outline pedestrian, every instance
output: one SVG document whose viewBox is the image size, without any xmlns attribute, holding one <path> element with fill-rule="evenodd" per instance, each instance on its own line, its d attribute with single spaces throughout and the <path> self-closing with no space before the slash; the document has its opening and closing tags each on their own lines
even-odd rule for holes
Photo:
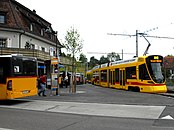
<svg viewBox="0 0 174 130">
<path fill-rule="evenodd" d="M 41 76 L 40 75 L 39 82 L 40 87 L 38 88 L 40 88 L 38 94 L 40 97 L 42 93 L 42 96 L 46 96 L 46 75 L 45 74 Z"/>
<path fill-rule="evenodd" d="M 66 75 L 64 79 L 66 89 L 68 86 L 68 76 Z"/>
<path fill-rule="evenodd" d="M 62 87 L 62 82 L 63 78 L 61 74 L 58 79 L 58 83 L 60 88 Z"/>
</svg>

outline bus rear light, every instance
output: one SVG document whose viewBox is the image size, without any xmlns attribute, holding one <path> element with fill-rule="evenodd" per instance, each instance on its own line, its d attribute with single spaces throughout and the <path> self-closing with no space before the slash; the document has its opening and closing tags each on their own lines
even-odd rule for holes
<svg viewBox="0 0 174 130">
<path fill-rule="evenodd" d="M 12 80 L 9 80 L 7 84 L 7 90 L 10 90 L 11 92 L 12 88 Z"/>
</svg>

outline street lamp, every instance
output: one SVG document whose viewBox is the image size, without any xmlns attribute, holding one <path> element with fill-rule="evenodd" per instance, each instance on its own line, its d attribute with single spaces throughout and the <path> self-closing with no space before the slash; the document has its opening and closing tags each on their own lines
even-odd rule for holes
<svg viewBox="0 0 174 130">
<path fill-rule="evenodd" d="M 58 63 L 59 59 L 58 58 L 58 45 L 57 44 L 58 44 L 57 31 L 55 33 L 56 39 L 56 59 L 58 60 L 58 61 L 57 61 L 57 82 L 56 95 L 59 95 L 60 91 L 60 87 L 58 82 L 59 80 L 59 72 L 60 74 L 59 65 L 59 61 Z"/>
</svg>

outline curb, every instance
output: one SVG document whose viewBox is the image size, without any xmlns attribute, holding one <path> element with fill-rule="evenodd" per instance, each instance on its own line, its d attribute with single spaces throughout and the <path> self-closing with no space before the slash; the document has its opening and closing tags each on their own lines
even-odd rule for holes
<svg viewBox="0 0 174 130">
<path fill-rule="evenodd" d="M 167 96 L 170 97 L 174 97 L 174 91 L 168 90 L 167 93 L 160 93 L 159 95 Z"/>
</svg>

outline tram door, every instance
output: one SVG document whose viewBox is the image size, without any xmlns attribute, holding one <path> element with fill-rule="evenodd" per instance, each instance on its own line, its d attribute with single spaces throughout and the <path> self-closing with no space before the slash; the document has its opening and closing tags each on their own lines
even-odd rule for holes
<svg viewBox="0 0 174 130">
<path fill-rule="evenodd" d="M 114 87 L 115 83 L 115 73 L 114 69 L 110 69 L 109 72 L 109 87 Z"/>
<path fill-rule="evenodd" d="M 120 83 L 120 87 L 121 89 L 125 89 L 125 85 L 126 79 L 125 69 L 120 69 L 119 73 L 120 75 L 119 74 Z"/>
</svg>

